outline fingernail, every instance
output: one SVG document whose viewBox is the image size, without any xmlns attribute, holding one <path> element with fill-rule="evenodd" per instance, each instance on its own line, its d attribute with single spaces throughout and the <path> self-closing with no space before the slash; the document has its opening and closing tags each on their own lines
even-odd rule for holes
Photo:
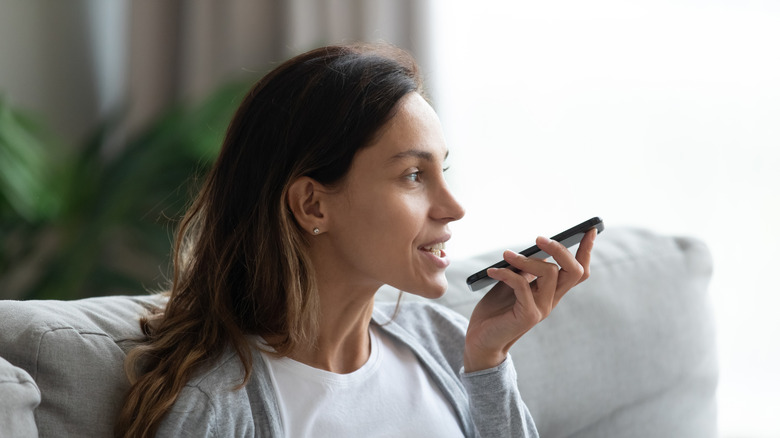
<svg viewBox="0 0 780 438">
<path fill-rule="evenodd" d="M 538 239 L 542 241 L 544 243 L 549 243 L 550 241 L 550 239 L 546 237 L 543 236 L 539 236 Z"/>
</svg>

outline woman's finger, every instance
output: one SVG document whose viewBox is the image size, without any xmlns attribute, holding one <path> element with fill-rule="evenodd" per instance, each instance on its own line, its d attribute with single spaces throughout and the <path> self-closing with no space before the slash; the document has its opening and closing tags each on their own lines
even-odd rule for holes
<svg viewBox="0 0 780 438">
<path fill-rule="evenodd" d="M 540 266 L 541 270 L 535 281 L 534 295 L 538 306 L 543 313 L 543 318 L 545 318 L 550 314 L 557 303 L 556 298 L 556 291 L 559 280 L 559 270 L 557 265 L 544 262 L 544 266 Z"/>
<path fill-rule="evenodd" d="M 524 273 L 532 275 L 535 280 L 530 281 L 530 289 L 533 293 L 532 296 L 534 301 L 545 317 L 548 315 L 554 306 L 556 287 L 558 280 L 558 266 L 554 264 L 537 259 L 529 258 L 511 251 L 505 251 L 504 258 L 510 265 Z M 528 278 L 523 279 L 528 283 Z"/>
<path fill-rule="evenodd" d="M 583 274 L 583 267 L 571 252 L 565 246 L 558 242 L 542 237 L 537 238 L 537 244 L 541 249 L 550 254 L 560 267 L 555 293 L 555 302 L 559 301 L 567 291 L 579 282 Z"/>
<path fill-rule="evenodd" d="M 488 276 L 504 283 L 513 290 L 517 301 L 518 301 L 524 306 L 528 306 L 534 302 L 533 293 L 528 280 L 523 276 L 507 268 L 490 268 L 487 272 Z"/>
<path fill-rule="evenodd" d="M 583 268 L 583 274 L 578 283 L 578 284 L 586 280 L 590 277 L 590 271 L 591 253 L 594 246 L 596 237 L 598 233 L 596 229 L 593 229 L 588 231 L 581 242 L 576 254 L 576 258 Z"/>
</svg>

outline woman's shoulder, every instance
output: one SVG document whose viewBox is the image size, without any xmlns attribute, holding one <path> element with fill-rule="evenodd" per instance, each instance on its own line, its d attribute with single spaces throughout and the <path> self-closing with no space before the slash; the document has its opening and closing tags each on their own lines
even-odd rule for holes
<svg viewBox="0 0 780 438">
<path fill-rule="evenodd" d="M 194 427 L 202 432 L 205 430 L 214 431 L 236 430 L 237 435 L 251 436 L 257 426 L 268 426 L 271 420 L 254 418 L 255 414 L 267 411 L 269 392 L 262 377 L 263 359 L 258 351 L 252 355 L 252 372 L 249 382 L 244 386 L 244 367 L 236 351 L 228 351 L 211 363 L 201 368 L 186 384 L 180 393 L 161 430 L 188 430 Z M 266 417 L 273 416 L 266 412 Z"/>
<path fill-rule="evenodd" d="M 221 355 L 208 363 L 199 368 L 186 384 L 187 387 L 197 388 L 203 393 L 208 394 L 215 392 L 221 392 L 221 388 L 226 386 L 235 388 L 240 385 L 244 378 L 244 369 L 241 361 L 237 353 L 230 348 Z"/>
</svg>

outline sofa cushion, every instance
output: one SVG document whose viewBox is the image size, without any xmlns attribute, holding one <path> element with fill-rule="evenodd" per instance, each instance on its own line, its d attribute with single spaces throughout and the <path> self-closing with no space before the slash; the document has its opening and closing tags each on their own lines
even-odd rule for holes
<svg viewBox="0 0 780 438">
<path fill-rule="evenodd" d="M 21 368 L 14 366 L 0 356 L 0 437 L 37 437 L 37 429 L 34 418 L 34 410 L 39 405 L 41 398 L 39 389 L 29 374 Z"/>
<path fill-rule="evenodd" d="M 60 301 L 0 301 L 0 319 L 2 323 L 2 335 L 0 339 L 0 354 L 10 362 L 28 372 L 40 388 L 42 397 L 40 405 L 35 411 L 35 418 L 40 436 L 112 436 L 115 418 L 128 385 L 123 369 L 125 350 L 132 340 L 141 336 L 137 317 L 149 304 L 157 301 L 158 297 L 146 296 L 142 297 L 106 297 L 66 302 Z"/>
<path fill-rule="evenodd" d="M 713 270 L 711 256 L 706 246 L 696 239 L 661 235 L 644 230 L 617 227 L 605 230 L 597 239 L 591 262 L 591 278 L 570 291 L 550 316 L 520 339 L 511 350 L 517 371 L 519 387 L 543 437 L 668 437 L 716 437 L 716 392 L 718 372 L 714 321 L 707 288 Z M 501 259 L 501 249 L 492 253 L 454 263 L 448 273 L 450 287 L 441 302 L 468 317 L 484 291 L 470 293 L 465 284 L 465 277 Z M 515 250 L 528 245 L 512 245 Z"/>
</svg>

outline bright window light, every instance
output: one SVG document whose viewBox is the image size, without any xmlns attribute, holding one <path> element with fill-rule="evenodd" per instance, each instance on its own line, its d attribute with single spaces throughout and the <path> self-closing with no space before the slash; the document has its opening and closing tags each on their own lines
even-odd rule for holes
<svg viewBox="0 0 780 438">
<path fill-rule="evenodd" d="M 434 1 L 434 57 L 430 76 L 436 103 L 451 149 L 449 181 L 467 210 L 466 218 L 452 226 L 455 233 L 448 252 L 457 258 L 528 241 L 541 234 L 552 234 L 591 216 L 602 216 L 608 226 L 638 226 L 665 233 L 697 236 L 705 241 L 712 251 L 716 270 L 710 288 L 718 322 L 721 381 L 719 391 L 719 429 L 722 437 L 780 437 L 780 377 L 780 289 L 776 277 L 780 239 L 780 12 L 780 4 L 773 2 L 705 1 L 556 1 L 544 2 L 487 0 L 478 2 Z"/>
</svg>

